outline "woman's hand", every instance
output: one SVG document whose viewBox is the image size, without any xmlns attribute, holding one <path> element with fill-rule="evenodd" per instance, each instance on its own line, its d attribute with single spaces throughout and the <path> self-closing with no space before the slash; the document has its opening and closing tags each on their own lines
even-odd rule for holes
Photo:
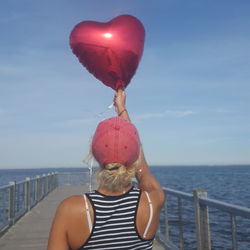
<svg viewBox="0 0 250 250">
<path fill-rule="evenodd" d="M 122 110 L 126 108 L 126 94 L 124 90 L 120 89 L 118 89 L 118 90 L 115 94 L 114 99 L 114 103 L 116 108 L 116 112 L 118 113 L 119 116 L 119 112 L 123 111 Z"/>
<path fill-rule="evenodd" d="M 126 108 L 126 94 L 124 90 L 120 89 L 118 89 L 118 90 L 115 94 L 114 99 L 114 103 L 116 111 L 118 116 L 122 117 L 122 118 L 127 120 L 130 121 L 130 120 L 127 109 Z"/>
</svg>

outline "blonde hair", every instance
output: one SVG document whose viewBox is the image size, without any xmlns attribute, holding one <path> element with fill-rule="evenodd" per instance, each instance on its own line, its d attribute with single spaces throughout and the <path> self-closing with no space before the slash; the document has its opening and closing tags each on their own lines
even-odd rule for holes
<svg viewBox="0 0 250 250">
<path fill-rule="evenodd" d="M 124 188 L 128 186 L 131 182 L 132 177 L 134 177 L 135 173 L 135 164 L 127 168 L 123 165 L 124 164 L 113 162 L 115 163 L 112 163 L 106 164 L 104 168 L 100 170 L 98 174 L 97 175 L 97 181 L 99 184 L 101 188 L 105 188 L 107 190 L 111 192 L 120 192 L 124 190 Z"/>
</svg>

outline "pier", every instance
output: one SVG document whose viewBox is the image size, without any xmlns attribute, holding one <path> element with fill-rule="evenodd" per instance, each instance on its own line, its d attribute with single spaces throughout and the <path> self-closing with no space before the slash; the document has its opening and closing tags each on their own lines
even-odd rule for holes
<svg viewBox="0 0 250 250">
<path fill-rule="evenodd" d="M 87 172 L 57 173 L 52 173 L 46 174 L 32 178 L 27 177 L 24 181 L 18 183 L 12 182 L 7 185 L 0 188 L 0 250 L 12 250 L 17 249 L 24 250 L 46 250 L 49 232 L 54 214 L 57 207 L 60 202 L 67 197 L 73 195 L 80 195 L 88 191 L 92 188 L 92 176 Z M 158 250 L 166 249 L 169 250 L 181 250 L 188 249 L 206 250 L 217 249 L 212 244 L 213 238 L 211 234 L 210 223 L 211 211 L 215 210 L 226 214 L 228 219 L 228 230 L 231 236 L 229 240 L 230 249 L 237 250 L 250 248 L 239 248 L 239 243 L 238 234 L 237 223 L 239 218 L 249 220 L 250 218 L 250 209 L 243 207 L 208 198 L 207 192 L 201 189 L 195 190 L 191 193 L 187 193 L 163 187 L 166 197 L 165 205 L 161 215 L 161 221 L 153 249 Z M 188 210 L 188 217 L 189 223 L 185 225 L 186 216 L 184 210 Z M 193 243 L 187 247 L 187 243 L 191 238 Z M 250 245 L 250 239 L 248 238 L 245 243 Z M 172 233 L 175 232 L 175 237 Z M 188 234 L 186 229 L 188 228 Z"/>
</svg>

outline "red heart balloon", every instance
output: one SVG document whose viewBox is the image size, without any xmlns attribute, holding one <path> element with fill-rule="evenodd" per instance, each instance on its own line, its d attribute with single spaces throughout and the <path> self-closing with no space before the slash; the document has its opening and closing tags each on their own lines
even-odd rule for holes
<svg viewBox="0 0 250 250">
<path fill-rule="evenodd" d="M 70 45 L 73 52 L 78 58 L 82 65 L 86 67 L 88 71 L 105 84 L 115 90 L 126 87 L 135 73 L 142 55 L 144 46 L 145 32 L 143 25 L 138 19 L 130 15 L 121 15 L 106 23 L 102 23 L 93 21 L 83 21 L 75 26 L 70 35 Z"/>
</svg>

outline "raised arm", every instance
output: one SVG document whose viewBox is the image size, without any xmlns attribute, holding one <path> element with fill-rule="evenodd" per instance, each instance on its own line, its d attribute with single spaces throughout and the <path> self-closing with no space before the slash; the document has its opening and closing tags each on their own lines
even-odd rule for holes
<svg viewBox="0 0 250 250">
<path fill-rule="evenodd" d="M 141 150 L 139 158 L 137 164 L 136 174 L 136 178 L 139 184 L 140 189 L 146 191 L 151 194 L 152 199 L 155 200 L 155 204 L 160 207 L 163 205 L 164 201 L 164 192 L 160 184 L 157 180 L 152 174 L 147 163 L 142 147 L 141 146 Z"/>
<path fill-rule="evenodd" d="M 114 97 L 114 102 L 117 114 L 119 116 L 126 120 L 130 121 L 130 118 L 128 112 L 126 108 L 126 94 L 124 90 L 120 89 L 116 92 L 116 93 Z"/>
<path fill-rule="evenodd" d="M 163 205 L 164 201 L 164 192 L 160 184 L 157 180 L 152 174 L 147 163 L 142 147 L 141 148 L 140 155 L 138 161 L 137 160 L 136 178 L 138 182 L 139 186 L 140 189 L 146 191 L 151 194 L 152 199 L 157 206 L 161 207 Z M 114 99 L 114 102 L 116 106 L 116 111 L 119 116 L 129 121 L 130 121 L 130 119 L 128 111 L 126 108 L 126 92 L 120 89 L 116 92 Z"/>
</svg>

